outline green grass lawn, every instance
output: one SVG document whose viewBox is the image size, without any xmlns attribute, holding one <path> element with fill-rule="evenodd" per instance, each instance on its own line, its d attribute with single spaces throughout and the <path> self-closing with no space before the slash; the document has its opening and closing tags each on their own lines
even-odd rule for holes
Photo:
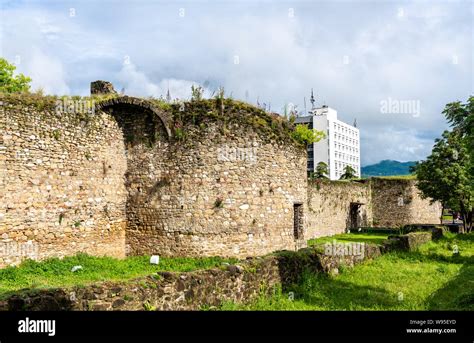
<svg viewBox="0 0 474 343">
<path fill-rule="evenodd" d="M 8 267 L 0 270 L 0 298 L 4 298 L 13 292 L 26 288 L 47 288 L 77 285 L 84 285 L 99 281 L 114 280 L 125 280 L 142 276 L 150 275 L 159 271 L 169 271 L 182 272 L 216 267 L 222 265 L 223 262 L 236 263 L 237 259 L 225 259 L 217 257 L 197 258 L 160 258 L 159 265 L 153 265 L 149 263 L 150 256 L 134 256 L 122 260 L 109 257 L 93 257 L 82 253 L 73 257 L 53 258 L 40 262 L 27 260 L 17 267 Z M 78 265 L 82 266 L 82 270 L 71 272 L 71 268 Z"/>
<path fill-rule="evenodd" d="M 224 303 L 221 309 L 226 310 L 474 310 L 474 234 L 458 235 L 447 233 L 446 237 L 436 242 L 430 242 L 422 246 L 416 252 L 393 252 L 376 259 L 365 262 L 351 269 L 345 269 L 337 276 L 306 273 L 300 282 L 283 291 L 276 289 L 273 296 L 267 297 L 262 296 L 257 300 L 249 304 Z M 452 255 L 456 244 L 460 252 L 460 256 Z"/>
<path fill-rule="evenodd" d="M 361 242 L 366 243 L 381 244 L 387 239 L 389 234 L 383 233 L 349 233 L 345 234 L 340 234 L 332 236 L 327 236 L 309 240 L 308 243 L 309 246 L 327 243 L 332 243 L 334 239 L 338 242 Z"/>
</svg>

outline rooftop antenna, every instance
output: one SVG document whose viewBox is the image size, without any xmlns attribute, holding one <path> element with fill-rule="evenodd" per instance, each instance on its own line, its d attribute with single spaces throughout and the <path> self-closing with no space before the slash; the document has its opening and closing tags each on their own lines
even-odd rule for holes
<svg viewBox="0 0 474 343">
<path fill-rule="evenodd" d="M 307 115 L 306 99 L 304 96 L 304 114 Z"/>
<path fill-rule="evenodd" d="M 168 80 L 168 85 L 166 97 L 167 102 L 171 102 L 171 99 L 169 87 L 169 82 Z"/>
<path fill-rule="evenodd" d="M 353 126 L 356 128 L 357 128 L 357 117 L 356 119 L 355 117 Z"/>
<path fill-rule="evenodd" d="M 312 109 L 316 108 L 314 106 L 315 100 L 313 91 L 313 87 L 311 90 L 311 96 L 310 101 L 312 105 Z"/>
</svg>

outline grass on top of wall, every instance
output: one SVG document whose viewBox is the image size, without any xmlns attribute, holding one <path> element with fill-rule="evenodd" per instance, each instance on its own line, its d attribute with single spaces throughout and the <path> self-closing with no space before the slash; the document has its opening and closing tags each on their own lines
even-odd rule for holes
<svg viewBox="0 0 474 343">
<path fill-rule="evenodd" d="M 173 127 L 175 136 L 184 141 L 187 141 L 187 134 L 192 134 L 194 128 L 199 128 L 199 131 L 205 131 L 208 126 L 213 123 L 218 125 L 223 136 L 233 133 L 236 128 L 250 128 L 264 137 L 280 141 L 296 143 L 299 147 L 306 147 L 305 142 L 299 140 L 297 134 L 295 137 L 295 127 L 294 123 L 283 116 L 276 113 L 272 113 L 248 103 L 230 98 L 224 98 L 220 99 L 212 98 L 171 104 L 171 108 L 170 115 L 173 120 Z"/>
<path fill-rule="evenodd" d="M 275 288 L 273 296 L 261 296 L 255 301 L 249 304 L 224 303 L 220 309 L 227 310 L 470 310 L 474 310 L 474 233 L 458 235 L 447 233 L 445 237 L 436 242 L 428 242 L 413 252 L 392 252 L 375 259 L 367 261 L 352 268 L 343 268 L 338 276 L 331 276 L 306 272 L 301 281 L 283 290 Z M 452 254 L 456 245 L 459 250 L 460 255 Z"/>
<path fill-rule="evenodd" d="M 361 175 L 363 176 L 359 179 L 362 180 L 378 179 L 387 180 L 416 180 L 416 174 L 409 174 L 405 175 L 393 175 L 381 176 L 365 175 Z"/>
<path fill-rule="evenodd" d="M 13 292 L 26 288 L 32 289 L 61 287 L 77 285 L 84 285 L 100 281 L 120 281 L 148 275 L 161 271 L 182 272 L 220 267 L 225 262 L 236 263 L 238 259 L 226 259 L 218 257 L 187 258 L 183 257 L 161 258 L 158 265 L 150 264 L 150 256 L 134 256 L 123 259 L 118 259 L 110 257 L 95 257 L 85 254 L 62 258 L 52 258 L 39 262 L 31 260 L 26 260 L 20 265 L 0 269 L 0 298 L 4 298 Z M 82 269 L 72 272 L 72 267 L 81 265 Z"/>
<path fill-rule="evenodd" d="M 343 234 L 339 234 L 332 236 L 326 236 L 308 240 L 308 245 L 312 246 L 315 245 L 327 243 L 332 243 L 334 239 L 338 242 L 359 242 L 377 244 L 381 244 L 387 239 L 389 234 L 385 233 L 347 233 Z"/>
<path fill-rule="evenodd" d="M 383 176 L 372 176 L 372 178 L 378 179 L 397 180 L 416 180 L 416 175 L 414 174 L 410 174 L 406 175 L 401 175 Z"/>
</svg>

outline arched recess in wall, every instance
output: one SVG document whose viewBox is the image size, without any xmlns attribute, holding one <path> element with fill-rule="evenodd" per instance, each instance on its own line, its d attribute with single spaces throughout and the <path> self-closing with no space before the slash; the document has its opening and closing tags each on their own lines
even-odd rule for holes
<svg viewBox="0 0 474 343">
<path fill-rule="evenodd" d="M 125 142 L 132 145 L 139 144 L 153 144 L 157 141 L 168 141 L 171 136 L 171 131 L 168 123 L 169 121 L 167 117 L 149 101 L 133 97 L 124 96 L 102 101 L 96 105 L 96 110 L 101 110 L 114 116 L 122 130 L 124 135 Z"/>
</svg>

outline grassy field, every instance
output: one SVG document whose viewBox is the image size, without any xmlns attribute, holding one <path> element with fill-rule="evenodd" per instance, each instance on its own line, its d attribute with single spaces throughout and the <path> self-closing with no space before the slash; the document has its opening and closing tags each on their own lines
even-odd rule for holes
<svg viewBox="0 0 474 343">
<path fill-rule="evenodd" d="M 345 234 L 340 234 L 332 236 L 327 236 L 309 240 L 308 243 L 309 246 L 327 243 L 332 243 L 334 239 L 338 242 L 359 242 L 377 244 L 382 244 L 384 240 L 388 239 L 388 234 L 382 233 L 349 233 Z"/>
<path fill-rule="evenodd" d="M 354 269 L 343 268 L 338 276 L 305 273 L 299 283 L 291 286 L 284 290 L 275 289 L 272 297 L 264 296 L 249 304 L 224 303 L 221 310 L 474 310 L 474 233 L 467 235 L 448 234 L 437 242 L 429 242 L 414 252 L 394 252 L 356 266 Z M 26 261 L 18 267 L 10 267 L 0 270 L 0 298 L 4 298 L 12 293 L 24 288 L 46 288 L 88 284 L 99 281 L 112 280 L 124 280 L 152 274 L 158 271 L 190 271 L 221 266 L 224 262 L 237 263 L 236 259 L 208 258 L 162 258 L 159 265 L 150 265 L 148 256 L 130 257 L 122 260 L 106 257 L 92 257 L 85 254 L 61 259 L 50 259 L 42 262 Z M 312 240 L 311 244 L 330 242 L 334 239 L 340 242 L 358 242 L 379 243 L 386 238 L 386 234 L 362 233 L 360 234 L 345 234 Z M 71 273 L 71 267 L 81 265 L 83 269 Z M 459 255 L 452 254 L 456 247 L 460 251 Z"/>
<path fill-rule="evenodd" d="M 345 269 L 337 276 L 330 276 L 306 273 L 300 282 L 283 291 L 276 289 L 271 297 L 261 297 L 251 304 L 241 305 L 230 303 L 223 304 L 221 310 L 474 310 L 474 234 L 458 235 L 447 233 L 446 237 L 436 242 L 430 242 L 422 246 L 416 252 L 394 252 L 356 266 L 352 269 Z M 459 250 L 460 255 L 452 255 L 456 245 Z"/>
<path fill-rule="evenodd" d="M 154 265 L 149 263 L 150 256 L 139 256 L 131 257 L 121 260 L 109 257 L 94 257 L 83 254 L 61 259 L 54 258 L 39 262 L 27 260 L 17 267 L 8 267 L 0 270 L 0 298 L 4 298 L 13 292 L 25 288 L 47 288 L 77 285 L 84 285 L 98 281 L 115 280 L 125 280 L 141 276 L 150 275 L 159 271 L 171 271 L 182 272 L 216 267 L 222 265 L 223 262 L 236 263 L 237 259 L 224 259 L 216 257 L 202 258 L 160 258 L 160 264 Z M 71 271 L 72 267 L 80 265 L 82 269 L 75 272 Z"/>
</svg>

